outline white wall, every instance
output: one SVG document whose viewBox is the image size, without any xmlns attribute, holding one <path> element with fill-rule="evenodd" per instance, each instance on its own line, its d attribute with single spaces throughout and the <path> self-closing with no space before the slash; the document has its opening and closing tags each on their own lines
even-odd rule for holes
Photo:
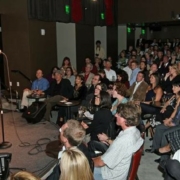
<svg viewBox="0 0 180 180">
<path fill-rule="evenodd" d="M 95 26 L 94 29 L 94 45 L 96 41 L 99 40 L 101 41 L 101 45 L 105 51 L 105 57 L 107 57 L 107 34 L 106 27 Z"/>
<path fill-rule="evenodd" d="M 140 27 L 136 27 L 135 32 L 135 43 L 134 47 L 136 47 L 136 44 L 137 38 L 138 40 L 141 33 L 141 28 Z"/>
<path fill-rule="evenodd" d="M 72 65 L 76 68 L 76 37 L 75 24 L 73 23 L 56 23 L 56 27 L 57 43 L 57 52 L 58 62 L 58 66 L 62 66 L 61 65 L 64 57 L 68 56 L 71 60 Z"/>
<path fill-rule="evenodd" d="M 118 55 L 122 50 L 127 49 L 127 26 L 125 25 L 119 25 L 118 28 Z"/>
</svg>

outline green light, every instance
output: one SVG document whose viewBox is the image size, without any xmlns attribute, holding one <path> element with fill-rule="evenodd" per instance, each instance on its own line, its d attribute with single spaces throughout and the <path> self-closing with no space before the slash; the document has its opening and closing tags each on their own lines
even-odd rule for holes
<svg viewBox="0 0 180 180">
<path fill-rule="evenodd" d="M 141 32 L 141 34 L 145 34 L 146 33 L 145 29 L 142 29 Z"/>
<path fill-rule="evenodd" d="M 104 13 L 101 13 L 101 19 L 104 20 L 105 18 L 105 17 Z"/>
<path fill-rule="evenodd" d="M 70 8 L 68 4 L 67 6 L 66 4 L 65 9 L 66 14 L 69 14 L 70 12 Z"/>
<path fill-rule="evenodd" d="M 128 27 L 127 30 L 128 33 L 131 33 L 131 28 Z"/>
</svg>

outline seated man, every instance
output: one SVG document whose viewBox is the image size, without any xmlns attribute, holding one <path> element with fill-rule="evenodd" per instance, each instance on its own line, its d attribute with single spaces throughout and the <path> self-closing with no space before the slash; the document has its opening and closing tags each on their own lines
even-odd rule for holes
<svg viewBox="0 0 180 180">
<path fill-rule="evenodd" d="M 115 71 L 111 69 L 112 65 L 112 62 L 108 60 L 106 60 L 105 67 L 104 71 L 105 71 L 107 79 L 109 79 L 109 81 L 114 81 L 112 82 L 116 81 L 117 77 L 116 72 Z"/>
<path fill-rule="evenodd" d="M 24 90 L 22 99 L 21 106 L 22 110 L 24 108 L 26 108 L 31 105 L 34 100 L 31 99 L 30 101 L 30 99 L 28 100 L 27 96 L 33 93 L 35 93 L 39 95 L 41 94 L 48 89 L 49 85 L 49 83 L 47 79 L 43 78 L 43 73 L 41 69 L 38 69 L 36 72 L 36 76 L 37 78 L 34 82 L 33 80 L 32 86 L 30 91 L 30 89 L 26 89 Z"/>
<path fill-rule="evenodd" d="M 130 88 L 126 91 L 126 96 L 127 96 L 131 97 L 129 98 L 130 100 L 143 101 L 145 100 L 146 93 L 148 86 L 148 85 L 144 80 L 144 73 L 141 71 L 139 71 L 136 78 L 136 82 L 134 82 Z"/>
<path fill-rule="evenodd" d="M 89 162 L 90 166 L 93 172 L 93 163 L 90 156 L 89 152 L 87 148 L 83 143 L 83 141 L 85 137 L 85 130 L 77 120 L 69 120 L 68 122 L 61 127 L 60 132 L 60 140 L 62 144 L 63 144 L 65 148 L 63 149 L 67 149 L 74 146 L 77 146 L 78 149 L 84 153 L 84 154 L 87 158 Z M 59 180 L 60 175 L 60 171 L 59 164 L 53 169 L 53 171 L 51 174 L 46 180 Z M 62 154 L 62 150 L 61 152 L 60 150 L 58 158 L 60 159 Z"/>
<path fill-rule="evenodd" d="M 47 91 L 46 90 L 47 95 L 51 96 L 50 98 L 45 100 L 46 106 L 46 112 L 44 116 L 44 120 L 46 121 L 50 121 L 50 114 L 52 107 L 56 105 L 59 101 L 64 100 L 66 100 L 72 98 L 73 94 L 73 87 L 71 85 L 70 81 L 67 79 L 62 79 L 64 72 L 63 70 L 57 70 L 55 73 L 55 81 L 53 81 Z"/>
<path fill-rule="evenodd" d="M 94 160 L 94 164 L 96 168 L 94 170 L 94 174 L 95 180 L 101 180 L 105 179 L 112 180 L 110 179 L 117 180 L 122 180 L 127 179 L 127 177 L 130 166 L 132 155 L 135 152 L 141 147 L 143 143 L 143 139 L 142 139 L 139 131 L 136 127 L 138 123 L 139 125 L 140 113 L 140 109 L 138 106 L 131 104 L 120 104 L 117 109 L 117 113 L 115 116 L 117 119 L 116 125 L 121 126 L 122 130 L 119 134 L 114 141 L 111 140 L 107 137 L 100 139 L 104 141 L 109 144 L 110 144 L 110 146 L 106 152 L 102 156 L 92 159 Z"/>
</svg>

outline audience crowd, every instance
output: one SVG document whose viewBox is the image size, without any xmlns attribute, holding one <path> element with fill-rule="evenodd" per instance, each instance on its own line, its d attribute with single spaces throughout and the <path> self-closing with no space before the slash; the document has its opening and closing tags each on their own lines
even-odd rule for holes
<svg viewBox="0 0 180 180">
<path fill-rule="evenodd" d="M 170 169 L 170 157 L 176 153 L 180 148 L 180 71 L 180 45 L 179 38 L 174 38 L 172 43 L 168 38 L 163 44 L 161 40 L 146 41 L 141 34 L 136 43 L 136 47 L 131 46 L 126 50 L 122 50 L 116 60 L 109 57 L 105 59 L 105 54 L 100 41 L 96 41 L 95 56 L 94 60 L 86 57 L 79 73 L 71 64 L 70 58 L 65 57 L 61 67 L 54 66 L 49 75 L 43 77 L 42 69 L 37 70 L 36 75 L 37 79 L 33 83 L 31 89 L 25 89 L 23 94 L 22 107 L 24 110 L 30 106 L 32 102 L 28 102 L 26 95 L 31 93 L 35 93 L 39 94 L 43 93 L 47 95 L 47 99 L 44 101 L 46 105 L 46 112 L 43 119 L 45 121 L 50 121 L 50 114 L 52 109 L 60 101 L 79 101 L 79 105 L 71 108 L 71 115 L 74 120 L 66 120 L 67 115 L 64 107 L 58 107 L 58 114 L 57 123 L 60 127 L 60 139 L 66 150 L 60 152 L 60 159 L 59 163 L 47 180 L 54 179 L 66 180 L 85 179 L 86 174 L 88 180 L 92 179 L 99 180 L 103 179 L 108 180 L 126 180 L 130 166 L 132 155 L 134 153 L 143 146 L 143 141 L 142 134 L 151 128 L 154 135 L 152 138 L 152 148 L 144 150 L 148 153 L 156 153 L 161 157 L 154 162 L 158 162 L 165 175 L 165 180 L 177 179 Z M 173 164 L 175 168 L 180 166 L 180 162 L 176 159 L 177 162 Z M 76 146 L 77 149 L 71 148 Z M 92 174 L 94 171 L 94 178 Z"/>
</svg>

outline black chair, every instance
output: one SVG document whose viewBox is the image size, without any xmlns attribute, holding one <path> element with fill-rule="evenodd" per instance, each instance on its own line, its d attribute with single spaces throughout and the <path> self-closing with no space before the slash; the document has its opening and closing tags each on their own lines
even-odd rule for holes
<svg viewBox="0 0 180 180">
<path fill-rule="evenodd" d="M 9 174 L 9 162 L 10 164 L 12 154 L 10 153 L 0 153 L 0 180 L 6 180 L 8 178 Z"/>
</svg>

